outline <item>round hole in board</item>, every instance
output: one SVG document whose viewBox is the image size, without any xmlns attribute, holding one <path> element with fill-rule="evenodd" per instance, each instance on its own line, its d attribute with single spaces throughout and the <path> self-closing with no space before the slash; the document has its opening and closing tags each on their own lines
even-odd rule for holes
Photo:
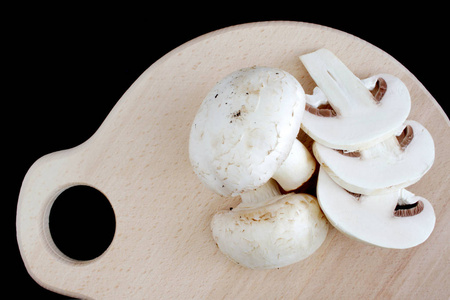
<svg viewBox="0 0 450 300">
<path fill-rule="evenodd" d="M 81 261 L 87 261 L 98 257 L 108 248 L 112 241 L 114 236 L 116 226 L 115 215 L 112 207 L 108 199 L 99 191 L 93 187 L 82 185 L 78 185 L 69 188 L 61 193 L 54 202 L 50 210 L 49 219 L 49 228 L 51 237 L 55 245 L 62 253 L 70 258 Z"/>
</svg>

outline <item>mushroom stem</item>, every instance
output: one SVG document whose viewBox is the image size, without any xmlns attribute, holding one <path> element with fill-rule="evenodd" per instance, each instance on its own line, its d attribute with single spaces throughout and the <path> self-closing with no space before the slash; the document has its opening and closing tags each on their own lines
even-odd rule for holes
<svg viewBox="0 0 450 300">
<path fill-rule="evenodd" d="M 283 163 L 274 174 L 272 178 L 276 180 L 285 191 L 291 191 L 296 189 L 306 182 L 311 177 L 315 170 L 316 166 L 316 162 L 314 158 L 304 145 L 296 138 L 288 156 Z"/>
<path fill-rule="evenodd" d="M 372 108 L 376 105 L 373 96 L 369 90 L 360 79 L 355 76 L 333 53 L 325 49 L 321 49 L 317 51 L 299 57 L 318 86 L 326 96 L 330 104 L 338 115 L 346 116 L 361 112 L 366 107 Z"/>
<path fill-rule="evenodd" d="M 391 157 L 395 158 L 399 156 L 405 149 L 411 141 L 413 137 L 413 131 L 412 127 L 408 125 L 408 126 L 402 128 L 402 130 L 399 135 L 394 135 L 383 141 L 367 149 L 360 151 L 361 157 L 366 158 L 372 158 L 380 156 Z"/>
<path fill-rule="evenodd" d="M 271 178 L 268 182 L 254 190 L 247 191 L 241 194 L 241 198 L 242 202 L 247 204 L 262 203 L 281 195 L 279 188 L 276 182 L 272 179 Z"/>
<path fill-rule="evenodd" d="M 397 140 L 395 136 L 393 136 L 367 149 L 363 150 L 360 151 L 360 156 L 364 159 L 368 159 L 382 156 L 387 157 L 392 157 L 394 158 L 401 154 L 401 149 Z"/>
</svg>

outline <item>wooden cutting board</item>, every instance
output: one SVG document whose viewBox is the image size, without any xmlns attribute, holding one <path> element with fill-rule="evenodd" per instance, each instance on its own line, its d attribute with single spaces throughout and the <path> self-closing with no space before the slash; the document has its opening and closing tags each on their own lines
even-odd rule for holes
<svg viewBox="0 0 450 300">
<path fill-rule="evenodd" d="M 44 156 L 31 167 L 24 179 L 19 198 L 17 218 L 17 236 L 22 257 L 31 276 L 45 288 L 74 297 L 101 299 L 300 299 L 369 299 L 373 298 L 416 299 L 448 299 L 450 295 L 450 254 L 448 248 L 450 237 L 450 209 L 447 204 L 450 187 L 450 121 L 434 99 L 414 76 L 391 56 L 357 37 L 332 29 L 316 25 L 293 22 L 263 22 L 230 27 L 199 37 L 173 50 L 147 69 L 120 99 L 96 133 L 84 143 L 74 148 Z M 218 80 L 236 69 L 257 65 L 282 68 L 297 78 L 307 93 L 311 93 L 314 84 L 297 56 L 324 47 L 330 49 L 361 78 L 384 72 L 400 77 L 409 88 L 412 99 L 412 110 L 409 118 L 421 122 L 434 137 L 436 148 L 435 164 L 422 180 L 410 187 L 411 191 L 430 200 L 435 208 L 437 220 L 434 232 L 424 244 L 408 250 L 383 249 L 351 240 L 332 227 L 321 248 L 308 259 L 284 268 L 260 271 L 249 270 L 231 262 L 217 249 L 210 232 L 209 224 L 214 212 L 237 205 L 239 198 L 221 198 L 205 188 L 194 174 L 188 160 L 188 140 L 191 123 L 200 104 L 206 94 Z M 110 201 L 116 217 L 116 231 L 111 246 L 99 257 L 90 261 L 76 261 L 64 256 L 52 242 L 48 227 L 48 216 L 52 203 L 63 190 L 80 184 L 92 186 L 101 191 Z M 305 134 L 299 134 L 302 141 L 309 143 Z"/>
</svg>

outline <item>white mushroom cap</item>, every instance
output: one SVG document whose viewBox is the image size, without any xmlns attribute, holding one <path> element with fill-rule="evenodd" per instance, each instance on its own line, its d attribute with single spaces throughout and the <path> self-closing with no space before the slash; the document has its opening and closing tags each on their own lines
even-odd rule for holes
<svg viewBox="0 0 450 300">
<path fill-rule="evenodd" d="M 333 181 L 322 168 L 320 168 L 317 189 L 317 194 L 320 206 L 331 224 L 343 233 L 358 240 L 380 247 L 402 249 L 413 247 L 423 243 L 433 231 L 435 223 L 435 214 L 432 206 L 426 199 L 417 196 L 405 190 L 398 190 L 387 194 L 372 196 L 363 195 L 356 197 L 348 192 Z M 406 209 L 398 209 L 403 207 Z"/>
<path fill-rule="evenodd" d="M 410 112 L 411 102 L 409 91 L 403 82 L 397 77 L 387 74 L 381 74 L 362 80 L 356 77 L 333 53 L 325 49 L 321 49 L 314 52 L 301 56 L 301 60 L 317 85 L 312 95 L 306 95 L 307 109 L 302 124 L 303 130 L 316 141 L 330 148 L 354 151 L 370 147 L 394 134 L 406 119 Z M 332 108 L 320 108 L 328 105 Z"/>
<path fill-rule="evenodd" d="M 351 192 L 368 195 L 372 195 L 392 192 L 408 186 L 420 180 L 425 173 L 430 169 L 433 164 L 435 155 L 433 139 L 429 132 L 419 123 L 408 119 L 396 134 L 382 142 L 370 148 L 356 152 L 347 153 L 334 150 L 315 142 L 313 146 L 313 151 L 316 158 L 330 177 L 341 186 Z M 402 144 L 400 141 L 403 136 Z"/>
<path fill-rule="evenodd" d="M 232 260 L 243 266 L 253 269 L 268 269 L 282 267 L 297 262 L 306 258 L 316 251 L 321 245 L 325 239 L 328 231 L 328 223 L 319 206 L 315 197 L 305 194 L 297 194 L 291 193 L 273 198 L 264 204 L 252 203 L 242 203 L 232 210 L 218 212 L 212 219 L 211 226 L 213 237 L 221 251 Z"/>
<path fill-rule="evenodd" d="M 206 185 L 217 193 L 224 196 L 237 195 L 249 190 L 253 190 L 267 182 L 273 175 L 288 156 L 299 131 L 305 105 L 305 95 L 301 86 L 293 76 L 282 70 L 265 67 L 254 67 L 240 70 L 232 73 L 217 83 L 208 94 L 202 103 L 192 125 L 189 146 L 190 161 L 196 174 Z"/>
</svg>

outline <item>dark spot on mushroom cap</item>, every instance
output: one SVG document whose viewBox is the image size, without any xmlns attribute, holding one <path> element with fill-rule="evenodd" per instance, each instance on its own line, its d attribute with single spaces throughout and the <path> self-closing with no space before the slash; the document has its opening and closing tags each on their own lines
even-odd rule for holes
<svg viewBox="0 0 450 300">
<path fill-rule="evenodd" d="M 239 109 L 236 113 L 235 111 L 232 116 L 235 118 L 239 117 L 241 115 L 241 111 Z"/>
</svg>

